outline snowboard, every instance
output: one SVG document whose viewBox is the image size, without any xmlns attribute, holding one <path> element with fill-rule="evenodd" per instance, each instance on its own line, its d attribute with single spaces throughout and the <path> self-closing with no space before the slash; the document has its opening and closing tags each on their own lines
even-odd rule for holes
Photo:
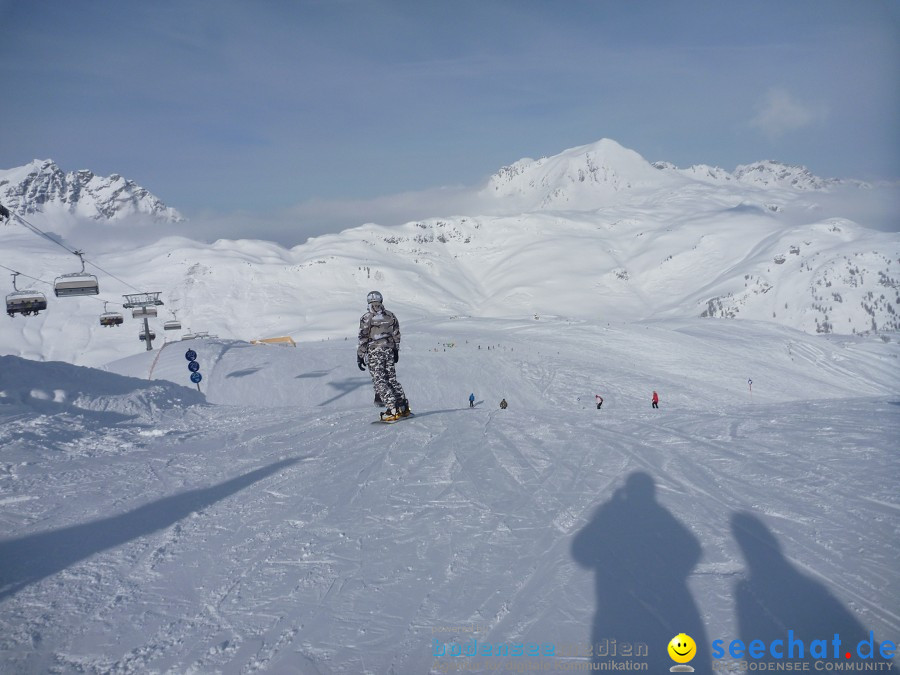
<svg viewBox="0 0 900 675">
<path fill-rule="evenodd" d="M 415 417 L 415 413 L 410 413 L 410 415 L 403 417 L 397 418 L 399 419 L 388 421 L 379 419 L 371 423 L 373 424 L 395 424 L 407 420 L 411 419 Z"/>
</svg>

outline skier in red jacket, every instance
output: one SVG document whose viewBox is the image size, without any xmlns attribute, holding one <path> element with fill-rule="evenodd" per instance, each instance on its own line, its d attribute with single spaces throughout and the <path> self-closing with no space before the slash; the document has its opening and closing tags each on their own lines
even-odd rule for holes
<svg viewBox="0 0 900 675">
<path fill-rule="evenodd" d="M 657 409 L 658 409 L 659 396 L 658 395 L 656 391 L 654 390 L 652 394 L 652 408 Z"/>
</svg>

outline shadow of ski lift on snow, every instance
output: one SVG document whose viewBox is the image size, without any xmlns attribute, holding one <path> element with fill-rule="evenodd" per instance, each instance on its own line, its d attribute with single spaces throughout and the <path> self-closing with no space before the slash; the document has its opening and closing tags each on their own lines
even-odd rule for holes
<svg viewBox="0 0 900 675">
<path fill-rule="evenodd" d="M 259 367 L 254 367 L 241 370 L 233 371 L 227 374 L 225 378 L 238 378 L 247 376 L 253 374 L 257 372 L 262 369 Z"/>
<path fill-rule="evenodd" d="M 371 378 L 348 378 L 343 380 L 339 380 L 327 383 L 331 387 L 337 389 L 340 393 L 333 397 L 319 404 L 319 407 L 323 407 L 335 401 L 364 386 L 371 386 Z"/>
<path fill-rule="evenodd" d="M 319 378 L 327 376 L 333 369 L 326 370 L 312 371 L 295 376 L 295 379 L 308 379 Z"/>
<path fill-rule="evenodd" d="M 210 487 L 193 489 L 148 503 L 121 514 L 87 523 L 0 541 L 0 601 L 30 585 L 70 567 L 91 556 L 159 531 L 240 491 L 269 476 L 300 462 L 310 456 L 291 458 L 279 461 Z"/>
</svg>

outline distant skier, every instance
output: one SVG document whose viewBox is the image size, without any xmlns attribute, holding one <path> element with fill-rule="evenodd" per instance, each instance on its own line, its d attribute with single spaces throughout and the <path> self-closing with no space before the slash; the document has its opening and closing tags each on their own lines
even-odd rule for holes
<svg viewBox="0 0 900 675">
<path fill-rule="evenodd" d="M 504 410 L 507 409 L 508 403 L 507 405 L 507 401 L 503 398 L 500 403 L 500 408 Z"/>
<path fill-rule="evenodd" d="M 383 421 L 393 421 L 410 415 L 409 405 L 401 385 L 396 376 L 395 365 L 399 359 L 399 345 L 401 337 L 398 320 L 392 312 L 384 308 L 382 294 L 377 291 L 371 291 L 367 297 L 368 311 L 361 316 L 360 323 L 357 356 L 357 366 L 362 371 L 368 365 L 376 393 L 376 401 L 379 397 L 387 409 L 380 414 Z"/>
<path fill-rule="evenodd" d="M 594 396 L 597 404 L 596 406 L 598 410 L 600 410 L 602 406 L 604 398 L 598 394 L 598 395 Z"/>
<path fill-rule="evenodd" d="M 474 408 L 475 400 L 475 398 L 474 393 L 471 393 L 469 397 L 469 404 L 470 408 Z"/>
<path fill-rule="evenodd" d="M 652 394 L 652 408 L 657 409 L 658 409 L 659 397 L 656 391 L 654 390 Z"/>
</svg>

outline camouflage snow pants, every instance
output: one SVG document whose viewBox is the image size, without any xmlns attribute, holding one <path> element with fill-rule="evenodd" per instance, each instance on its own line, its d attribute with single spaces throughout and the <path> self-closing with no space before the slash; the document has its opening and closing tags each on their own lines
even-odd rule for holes
<svg viewBox="0 0 900 675">
<path fill-rule="evenodd" d="M 368 354 L 368 367 L 372 378 L 375 391 L 387 408 L 394 408 L 406 398 L 403 389 L 396 376 L 392 348 L 385 347 L 372 349 Z"/>
</svg>

